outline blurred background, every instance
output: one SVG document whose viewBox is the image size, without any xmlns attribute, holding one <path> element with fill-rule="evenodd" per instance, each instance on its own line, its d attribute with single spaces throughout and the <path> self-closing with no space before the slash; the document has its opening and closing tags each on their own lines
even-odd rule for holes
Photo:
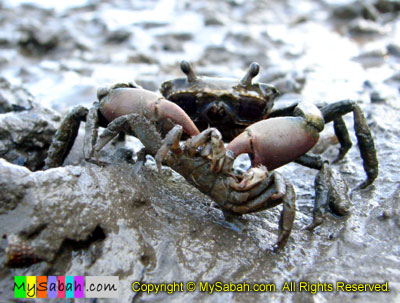
<svg viewBox="0 0 400 303">
<path fill-rule="evenodd" d="M 372 98 L 383 98 L 391 103 L 398 95 L 397 87 L 385 84 L 390 81 L 399 84 L 398 74 L 400 50 L 396 41 L 400 41 L 398 13 L 400 6 L 399 1 L 309 0 L 296 1 L 286 0 L 255 1 L 251 0 L 209 1 L 148 0 L 124 1 L 79 0 L 63 1 L 37 0 L 2 0 L 1 4 L 0 61 L 0 75 L 14 84 L 23 84 L 41 103 L 63 112 L 74 104 L 89 104 L 94 101 L 96 88 L 101 85 L 124 81 L 136 81 L 145 88 L 156 91 L 163 80 L 182 75 L 179 69 L 179 62 L 183 59 L 190 61 L 199 74 L 235 77 L 241 77 L 251 61 L 258 61 L 261 66 L 260 82 L 274 83 L 284 93 L 302 93 L 302 97 L 316 101 L 356 98 L 368 101 Z"/>
</svg>

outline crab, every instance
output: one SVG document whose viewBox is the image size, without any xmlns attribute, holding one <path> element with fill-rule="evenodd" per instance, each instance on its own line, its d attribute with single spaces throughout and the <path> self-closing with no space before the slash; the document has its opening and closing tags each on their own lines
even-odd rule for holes
<svg viewBox="0 0 400 303">
<path fill-rule="evenodd" d="M 259 74 L 259 63 L 252 62 L 242 79 L 216 78 L 196 75 L 191 65 L 186 61 L 182 61 L 180 66 L 182 71 L 187 76 L 162 83 L 160 90 L 163 96 L 177 104 L 186 111 L 199 129 L 210 126 L 218 128 L 223 135 L 224 140 L 228 141 L 227 150 L 232 151 L 235 157 L 246 152 L 250 157 L 253 167 L 261 164 L 266 166 L 268 170 L 273 170 L 293 161 L 297 163 L 320 171 L 315 180 L 316 190 L 315 201 L 313 213 L 313 223 L 306 228 L 310 230 L 321 224 L 327 210 L 341 216 L 347 214 L 345 203 L 346 198 L 347 186 L 341 176 L 331 170 L 328 162 L 320 157 L 306 153 L 319 141 L 319 134 L 324 128 L 325 124 L 333 121 L 335 134 L 340 144 L 339 152 L 333 164 L 343 159 L 352 146 L 350 138 L 343 116 L 352 112 L 354 121 L 354 128 L 367 178 L 354 189 L 363 189 L 372 184 L 378 175 L 378 162 L 374 142 L 363 112 L 356 102 L 352 100 L 344 100 L 318 107 L 314 104 L 303 102 L 297 102 L 285 108 L 273 109 L 274 100 L 280 93 L 275 87 L 262 83 L 253 82 L 253 78 Z M 338 209 L 331 200 L 341 201 Z"/>
<path fill-rule="evenodd" d="M 321 108 L 309 103 L 298 103 L 286 108 L 273 111 L 273 99 L 280 93 L 272 86 L 252 81 L 259 71 L 259 65 L 253 62 L 241 80 L 197 76 L 188 62 L 182 61 L 181 68 L 187 77 L 164 82 L 161 86 L 163 97 L 153 92 L 145 90 L 133 84 L 117 84 L 107 88 L 99 88 L 97 95 L 98 99 L 90 109 L 80 106 L 74 108 L 65 117 L 56 133 L 45 161 L 45 169 L 62 165 L 72 146 L 81 122 L 86 120 L 83 152 L 85 160 L 102 165 L 106 164 L 99 160 L 99 151 L 109 142 L 120 133 L 136 136 L 145 147 L 138 155 L 138 163 L 144 163 L 146 153 L 155 158 L 161 174 L 161 163 L 169 166 L 183 176 L 187 181 L 212 198 L 227 217 L 233 214 L 239 215 L 259 211 L 282 204 L 283 208 L 279 226 L 279 235 L 276 247 L 281 248 L 285 245 L 292 229 L 295 213 L 295 193 L 291 183 L 274 170 L 292 161 L 319 170 L 316 179 L 316 193 L 312 224 L 308 226 L 310 230 L 321 224 L 328 210 L 338 215 L 346 215 L 348 211 L 347 187 L 343 178 L 330 167 L 329 163 L 307 153 L 317 142 L 325 124 L 333 120 L 336 135 L 341 145 L 337 160 L 342 159 L 352 145 L 342 115 L 353 111 L 355 130 L 367 178 L 359 187 L 364 188 L 371 184 L 378 175 L 378 165 L 374 143 L 363 113 L 354 101 L 348 100 L 337 102 Z M 245 173 L 240 173 L 233 168 L 234 158 L 243 153 L 249 154 L 253 166 Z M 100 126 L 106 128 L 99 137 L 98 130 Z M 188 139 L 181 146 L 183 132 Z M 230 141 L 225 148 L 224 141 Z"/>
</svg>

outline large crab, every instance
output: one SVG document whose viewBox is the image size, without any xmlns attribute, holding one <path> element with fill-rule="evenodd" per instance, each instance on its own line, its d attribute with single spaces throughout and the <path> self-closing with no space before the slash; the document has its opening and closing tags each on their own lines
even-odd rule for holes
<svg viewBox="0 0 400 303">
<path fill-rule="evenodd" d="M 277 172 L 268 172 L 292 161 L 321 170 L 316 178 L 316 193 L 313 222 L 308 228 L 313 229 L 321 223 L 328 209 L 341 216 L 347 213 L 347 188 L 342 178 L 330 168 L 327 162 L 306 154 L 316 143 L 325 123 L 334 121 L 335 132 L 341 144 L 338 159 L 342 159 L 352 144 L 342 117 L 347 112 L 353 112 L 357 137 L 367 178 L 359 187 L 365 187 L 372 183 L 378 174 L 378 164 L 373 140 L 362 111 L 355 102 L 347 100 L 334 103 L 319 109 L 314 104 L 301 103 L 273 112 L 273 100 L 279 94 L 275 88 L 266 84 L 251 82 L 260 70 L 258 64 L 252 63 L 245 76 L 240 80 L 204 77 L 197 76 L 188 62 L 182 60 L 181 69 L 188 77 L 168 81 L 162 84 L 161 92 L 167 99 L 131 84 L 120 84 L 98 90 L 98 100 L 89 110 L 79 105 L 67 114 L 55 136 L 45 163 L 45 168 L 62 165 L 75 139 L 81 121 L 86 121 L 84 144 L 84 158 L 99 164 L 98 153 L 111 139 L 121 133 L 136 135 L 144 145 L 144 152 L 154 156 L 161 172 L 161 163 L 166 164 L 179 173 L 195 186 L 214 200 L 226 214 L 241 214 L 260 211 L 283 203 L 277 246 L 284 247 L 292 229 L 295 211 L 295 195 L 292 185 Z M 249 153 L 253 165 L 246 173 L 240 174 L 233 169 L 233 160 L 241 153 Z M 183 131 L 190 137 L 181 148 L 179 143 Z M 103 133 L 98 137 L 98 126 L 106 127 Z M 223 139 L 228 140 L 235 137 L 225 148 Z"/>
</svg>

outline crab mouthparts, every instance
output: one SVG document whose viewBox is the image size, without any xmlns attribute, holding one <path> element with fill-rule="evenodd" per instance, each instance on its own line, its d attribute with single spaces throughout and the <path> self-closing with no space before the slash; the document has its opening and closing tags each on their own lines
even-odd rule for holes
<svg viewBox="0 0 400 303">
<path fill-rule="evenodd" d="M 213 102 L 207 106 L 203 112 L 203 115 L 207 117 L 210 122 L 220 122 L 225 119 L 229 117 L 229 110 L 224 103 L 217 103 Z"/>
</svg>

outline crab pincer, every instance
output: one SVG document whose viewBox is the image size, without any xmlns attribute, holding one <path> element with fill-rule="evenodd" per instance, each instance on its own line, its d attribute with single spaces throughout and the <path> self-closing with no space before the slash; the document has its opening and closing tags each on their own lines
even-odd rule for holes
<svg viewBox="0 0 400 303">
<path fill-rule="evenodd" d="M 188 182 L 196 186 L 199 190 L 212 198 L 221 208 L 225 214 L 235 214 L 239 215 L 249 213 L 256 212 L 283 204 L 283 206 L 279 228 L 279 236 L 276 246 L 281 248 L 285 245 L 292 229 L 295 213 L 295 193 L 292 185 L 277 172 L 270 174 L 265 166 L 252 167 L 243 175 L 235 172 L 232 167 L 234 159 L 232 151 L 225 150 L 221 136 L 218 130 L 214 128 L 208 128 L 198 135 L 188 139 L 180 146 L 179 141 L 182 134 L 182 127 L 177 125 L 167 134 L 155 156 L 159 170 L 162 162 L 180 173 Z"/>
<path fill-rule="evenodd" d="M 80 123 L 85 120 L 84 156 L 86 160 L 100 164 L 102 163 L 97 159 L 98 153 L 109 141 L 120 133 L 136 136 L 145 145 L 147 152 L 155 154 L 160 146 L 155 143 L 160 135 L 155 133 L 148 126 L 143 124 L 143 119 L 153 124 L 158 132 L 165 134 L 176 125 L 181 125 L 184 132 L 191 136 L 199 134 L 199 130 L 185 112 L 177 105 L 156 94 L 133 85 L 120 83 L 107 88 L 99 88 L 97 94 L 98 99 L 89 110 L 81 106 L 75 108 L 66 116 L 54 138 L 49 150 L 45 169 L 62 165 L 70 150 L 77 135 Z M 105 127 L 104 132 L 98 137 L 98 127 Z"/>
<path fill-rule="evenodd" d="M 150 91 L 137 88 L 115 88 L 107 91 L 106 95 L 101 95 L 101 90 L 98 91 L 99 99 L 102 103 L 100 110 L 103 115 L 108 121 L 112 121 L 121 116 L 133 113 L 144 117 L 161 125 L 163 131 L 166 132 L 173 128 L 168 123 L 172 122 L 182 126 L 184 131 L 191 136 L 199 134 L 199 131 L 187 114 L 176 104 L 165 99 L 157 94 Z"/>
<path fill-rule="evenodd" d="M 324 121 L 322 115 L 314 105 L 310 104 L 302 104 L 298 109 L 298 114 L 294 117 L 280 117 L 263 120 L 253 124 L 246 128 L 244 132 L 238 136 L 228 144 L 227 149 L 233 151 L 236 156 L 243 153 L 248 153 L 252 159 L 253 165 L 265 165 L 270 171 L 296 159 L 311 149 L 317 142 L 319 138 L 319 133 L 324 127 Z"/>
<path fill-rule="evenodd" d="M 159 174 L 161 174 L 162 170 L 162 163 L 165 159 L 167 157 L 169 150 L 177 155 L 178 155 L 182 154 L 182 150 L 180 148 L 179 140 L 180 140 L 182 133 L 182 126 L 178 125 L 171 130 L 169 132 L 164 139 L 162 144 L 160 148 L 156 154 L 154 158 L 155 158 Z"/>
<path fill-rule="evenodd" d="M 251 168 L 244 174 L 242 179 L 240 182 L 232 184 L 231 187 L 239 191 L 245 191 L 250 189 L 261 183 L 265 178 L 268 174 L 268 169 L 264 166 L 258 166 L 260 167 L 255 167 Z"/>
</svg>

